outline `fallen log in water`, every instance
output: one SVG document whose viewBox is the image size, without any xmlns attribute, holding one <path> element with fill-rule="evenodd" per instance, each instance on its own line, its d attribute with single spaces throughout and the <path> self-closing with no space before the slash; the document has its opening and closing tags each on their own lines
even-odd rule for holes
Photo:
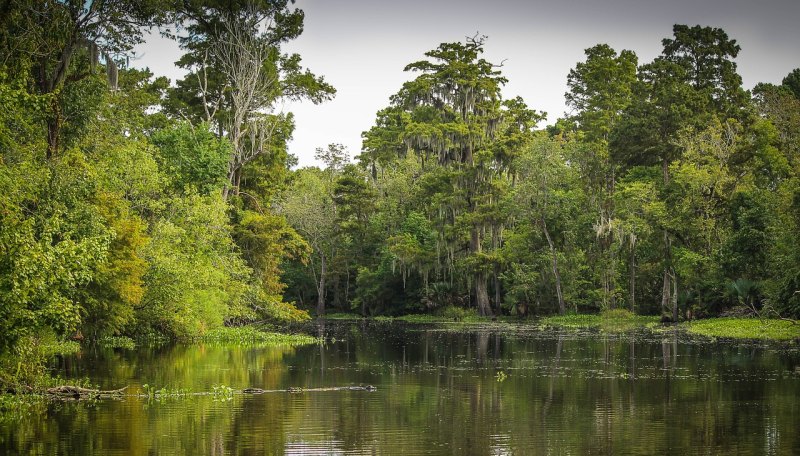
<svg viewBox="0 0 800 456">
<path fill-rule="evenodd" d="M 63 400 L 80 400 L 114 398 L 134 397 L 145 398 L 180 397 L 193 396 L 230 396 L 238 394 L 293 393 L 303 393 L 337 391 L 362 391 L 373 392 L 378 389 L 372 385 L 362 386 L 350 386 L 313 388 L 291 387 L 284 389 L 269 390 L 251 387 L 240 390 L 229 389 L 225 394 L 218 391 L 208 392 L 192 392 L 182 391 L 178 393 L 160 393 L 156 391 L 148 393 L 126 394 L 127 386 L 114 390 L 106 390 L 92 389 L 69 385 L 63 385 L 46 389 L 46 396 L 52 399 Z"/>
<path fill-rule="evenodd" d="M 307 388 L 297 387 L 289 387 L 288 389 L 270 390 L 266 390 L 258 388 L 246 388 L 240 392 L 244 394 L 260 394 L 274 392 L 283 392 L 296 393 L 313 392 L 336 391 L 365 391 L 372 392 L 377 390 L 377 388 L 371 385 L 365 386 L 356 386 L 334 387 Z"/>
<path fill-rule="evenodd" d="M 120 397 L 125 396 L 124 392 L 127 388 L 127 386 L 114 390 L 105 390 L 91 389 L 69 385 L 60 386 L 49 388 L 45 391 L 49 395 L 58 398 L 78 399 L 101 398 Z"/>
</svg>

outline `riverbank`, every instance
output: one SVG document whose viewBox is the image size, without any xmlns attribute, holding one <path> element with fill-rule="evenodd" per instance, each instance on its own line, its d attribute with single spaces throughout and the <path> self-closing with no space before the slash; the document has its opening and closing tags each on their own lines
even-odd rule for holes
<svg viewBox="0 0 800 456">
<path fill-rule="evenodd" d="M 150 336 L 137 340 L 123 336 L 107 337 L 92 341 L 57 340 L 50 335 L 42 338 L 33 337 L 15 356 L 9 356 L 0 361 L 0 419 L 17 418 L 33 412 L 45 401 L 44 391 L 64 384 L 64 380 L 52 375 L 46 367 L 56 356 L 73 355 L 79 353 L 86 346 L 94 344 L 105 349 L 133 351 L 139 347 L 170 342 L 170 339 L 161 339 Z M 218 328 L 199 336 L 177 340 L 178 343 L 215 345 L 220 344 L 250 347 L 292 347 L 320 343 L 322 339 L 305 334 L 287 334 L 252 326 Z M 92 388 L 91 379 L 84 379 L 76 383 L 79 387 Z"/>
<path fill-rule="evenodd" d="M 595 329 L 603 332 L 616 333 L 645 329 L 655 331 L 675 327 L 691 335 L 717 339 L 747 340 L 800 341 L 800 324 L 785 320 L 771 319 L 721 317 L 681 322 L 677 325 L 662 324 L 658 316 L 647 316 L 637 315 L 625 310 L 618 309 L 596 314 L 578 314 L 545 317 L 538 319 L 528 319 L 513 317 L 480 317 L 473 313 L 468 313 L 460 317 L 424 314 L 415 314 L 393 317 L 380 316 L 366 318 L 372 321 L 396 321 L 419 324 L 470 325 L 482 325 L 500 322 L 568 329 Z M 359 315 L 347 313 L 336 313 L 325 316 L 329 320 L 360 320 L 365 318 Z"/>
</svg>

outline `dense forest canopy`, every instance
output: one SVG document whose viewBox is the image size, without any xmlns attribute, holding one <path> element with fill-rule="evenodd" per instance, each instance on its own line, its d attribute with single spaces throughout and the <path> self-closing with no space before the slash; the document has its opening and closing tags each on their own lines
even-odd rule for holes
<svg viewBox="0 0 800 456">
<path fill-rule="evenodd" d="M 572 113 L 547 127 L 533 100 L 502 98 L 503 66 L 483 59 L 485 36 L 439 45 L 405 68 L 409 76 L 363 136 L 363 148 L 351 164 L 346 148 L 335 143 L 316 151 L 326 167 L 291 170 L 295 161 L 285 148 L 293 133 L 293 116 L 274 109 L 281 100 L 304 99 L 320 104 L 334 96 L 335 88 L 303 67 L 300 55 L 283 52 L 283 46 L 303 33 L 303 13 L 289 1 L 233 2 L 5 1 L 0 8 L 0 308 L 0 353 L 16 353 L 45 335 L 98 337 L 119 334 L 189 336 L 226 324 L 260 321 L 299 321 L 335 308 L 370 315 L 474 308 L 482 315 L 587 312 L 618 308 L 680 320 L 687 313 L 713 315 L 739 307 L 786 316 L 800 316 L 800 69 L 788 74 L 781 85 L 759 84 L 751 93 L 744 89 L 734 61 L 741 47 L 720 28 L 676 25 L 660 56 L 643 64 L 633 52 L 598 43 L 568 74 L 566 99 Z M 185 53 L 177 64 L 188 72 L 176 82 L 129 66 L 126 58 L 145 28 L 155 26 L 176 35 Z"/>
<path fill-rule="evenodd" d="M 441 311 L 452 307 L 473 308 L 482 315 L 594 312 L 621 307 L 642 314 L 659 314 L 672 321 L 736 311 L 785 316 L 798 316 L 800 300 L 796 241 L 798 233 L 797 76 L 799 69 L 786 76 L 781 85 L 759 84 L 751 93 L 744 89 L 735 61 L 741 46 L 720 28 L 677 25 L 653 62 L 640 62 L 635 53 L 600 44 L 585 50 L 585 58 L 568 73 L 565 98 L 571 114 L 546 127 L 539 125 L 544 116 L 519 98 L 503 99 L 500 90 L 506 82 L 500 65 L 482 59 L 485 37 L 473 36 L 460 43 L 444 43 L 405 67 L 410 76 L 363 135 L 363 147 L 355 165 L 300 169 L 295 175 L 285 210 L 293 227 L 309 222 L 296 216 L 299 201 L 316 200 L 317 214 L 328 214 L 313 224 L 328 245 L 304 265 L 291 261 L 285 266 L 286 296 L 297 302 L 316 303 L 317 311 L 355 309 L 366 315 Z"/>
</svg>

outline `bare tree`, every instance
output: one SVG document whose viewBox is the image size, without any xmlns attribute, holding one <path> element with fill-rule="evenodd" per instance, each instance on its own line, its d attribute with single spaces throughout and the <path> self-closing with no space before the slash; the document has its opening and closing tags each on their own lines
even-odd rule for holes
<svg viewBox="0 0 800 456">
<path fill-rule="evenodd" d="M 217 120 L 226 133 L 233 147 L 228 169 L 228 182 L 222 195 L 227 199 L 231 192 L 236 192 L 241 168 L 267 150 L 279 118 L 271 115 L 279 92 L 279 72 L 275 63 L 275 47 L 270 44 L 267 32 L 274 24 L 271 18 L 260 14 L 253 8 L 249 8 L 238 14 L 227 14 L 222 17 L 214 40 L 211 44 L 209 55 L 216 67 L 225 77 L 230 100 L 230 113 L 224 120 Z M 209 119 L 218 111 L 214 109 L 206 112 Z M 201 90 L 206 92 L 208 85 L 201 83 Z"/>
</svg>

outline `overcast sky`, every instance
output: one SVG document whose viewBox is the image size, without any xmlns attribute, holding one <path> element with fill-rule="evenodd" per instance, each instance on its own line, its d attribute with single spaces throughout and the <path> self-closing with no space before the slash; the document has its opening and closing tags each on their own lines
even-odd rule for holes
<svg viewBox="0 0 800 456">
<path fill-rule="evenodd" d="M 504 90 L 504 97 L 522 96 L 530 107 L 548 112 L 548 124 L 565 113 L 564 96 L 567 74 L 584 57 L 583 50 L 599 43 L 607 43 L 616 50 L 629 49 L 638 55 L 640 64 L 649 62 L 661 52 L 661 39 L 672 36 L 672 24 L 705 25 L 723 28 L 743 48 L 736 61 L 746 89 L 751 89 L 757 82 L 778 82 L 794 68 L 800 67 L 800 0 L 564 0 L 558 1 L 490 0 L 413 0 L 393 1 L 371 0 L 297 0 L 295 6 L 305 11 L 305 32 L 284 49 L 302 55 L 304 65 L 331 83 L 338 91 L 335 100 L 319 105 L 304 103 L 282 106 L 283 110 L 296 113 L 296 129 L 289 150 L 299 157 L 301 166 L 314 164 L 314 150 L 330 143 L 341 143 L 348 147 L 352 158 L 360 152 L 362 132 L 370 128 L 377 112 L 412 74 L 404 73 L 403 68 L 443 42 L 461 41 L 477 33 L 488 36 L 485 58 L 496 63 L 504 61 L 503 74 L 510 80 Z M 178 45 L 154 36 L 137 50 L 141 57 L 133 63 L 174 79 L 183 75 L 173 64 L 181 54 Z"/>
</svg>

